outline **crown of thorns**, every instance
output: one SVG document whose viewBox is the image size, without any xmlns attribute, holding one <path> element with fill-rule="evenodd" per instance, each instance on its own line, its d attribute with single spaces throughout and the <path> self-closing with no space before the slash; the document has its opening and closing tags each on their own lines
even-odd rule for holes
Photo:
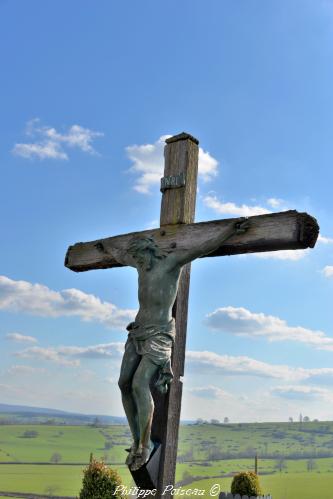
<svg viewBox="0 0 333 499">
<path fill-rule="evenodd" d="M 144 236 L 146 237 L 137 237 L 132 240 L 129 245 L 129 253 L 133 253 L 139 250 L 143 250 L 148 249 L 153 250 L 158 248 L 158 246 L 153 238 L 148 236 Z"/>
<path fill-rule="evenodd" d="M 163 258 L 167 256 L 167 253 L 161 249 L 155 241 L 153 237 L 149 236 L 145 236 L 141 237 L 136 237 L 130 242 L 128 250 L 130 254 L 134 255 L 139 252 L 144 251 L 148 251 L 149 253 L 157 258 Z"/>
</svg>

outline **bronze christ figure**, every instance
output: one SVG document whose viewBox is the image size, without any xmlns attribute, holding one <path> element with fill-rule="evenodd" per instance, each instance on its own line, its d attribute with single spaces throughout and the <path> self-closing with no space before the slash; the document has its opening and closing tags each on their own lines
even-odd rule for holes
<svg viewBox="0 0 333 499">
<path fill-rule="evenodd" d="M 139 310 L 134 321 L 127 326 L 128 337 L 122 362 L 119 383 L 122 395 L 123 404 L 133 438 L 133 442 L 126 461 L 132 471 L 137 470 L 147 462 L 154 449 L 154 443 L 151 439 L 151 428 L 154 410 L 154 404 L 150 389 L 150 383 L 154 375 L 158 375 L 156 386 L 162 393 L 166 393 L 173 376 L 171 366 L 171 360 L 172 348 L 175 336 L 175 322 L 172 316 L 172 308 L 176 298 L 179 280 L 183 266 L 199 257 L 206 255 L 217 249 L 225 241 L 235 234 L 244 233 L 248 227 L 248 220 L 238 223 L 232 222 L 216 236 L 186 251 L 173 248 L 168 251 L 162 251 L 152 237 L 139 237 L 132 240 L 126 252 L 117 253 L 116 258 L 121 263 L 135 267 L 138 272 L 138 288 Z"/>
</svg>

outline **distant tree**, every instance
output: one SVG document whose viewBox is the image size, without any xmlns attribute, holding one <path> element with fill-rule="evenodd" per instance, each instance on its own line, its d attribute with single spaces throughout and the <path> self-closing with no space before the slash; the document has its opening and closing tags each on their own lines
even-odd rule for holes
<svg viewBox="0 0 333 499">
<path fill-rule="evenodd" d="M 15 419 L 7 418 L 4 417 L 0 419 L 0 425 L 9 425 L 17 423 Z"/>
<path fill-rule="evenodd" d="M 209 450 L 207 454 L 207 459 L 208 461 L 219 460 L 223 459 L 224 456 L 220 449 L 216 446 L 212 446 Z"/>
<path fill-rule="evenodd" d="M 307 472 L 312 471 L 317 468 L 317 464 L 316 461 L 311 458 L 312 459 L 308 459 L 306 465 L 307 463 Z"/>
<path fill-rule="evenodd" d="M 104 449 L 106 450 L 110 450 L 113 446 L 113 445 L 112 441 L 108 440 L 106 440 L 104 444 Z"/>
<path fill-rule="evenodd" d="M 181 463 L 192 461 L 194 460 L 193 449 L 194 448 L 192 448 L 187 451 L 187 452 L 183 454 L 178 456 L 177 461 Z"/>
<path fill-rule="evenodd" d="M 60 453 L 56 452 L 55 453 L 54 452 L 50 458 L 50 462 L 54 464 L 58 464 L 62 459 L 62 457 Z"/>
<path fill-rule="evenodd" d="M 202 418 L 199 418 L 196 420 L 196 424 L 200 425 L 204 423 L 204 420 Z"/>
<path fill-rule="evenodd" d="M 101 423 L 98 417 L 95 417 L 93 421 L 92 426 L 97 428 L 98 427 L 102 424 Z"/>
<path fill-rule="evenodd" d="M 276 460 L 274 468 L 281 472 L 288 467 L 287 466 L 284 459 L 283 458 L 279 458 L 281 459 Z"/>
<path fill-rule="evenodd" d="M 300 412 L 299 418 L 299 422 L 302 423 L 303 421 L 303 417 L 301 413 Z"/>
<path fill-rule="evenodd" d="M 212 424 L 220 424 L 220 421 L 217 419 L 211 419 L 210 422 Z"/>
<path fill-rule="evenodd" d="M 289 417 L 289 422 L 292 423 L 293 423 L 293 418 L 291 417 Z"/>
<path fill-rule="evenodd" d="M 40 434 L 37 431 L 33 430 L 27 430 L 23 433 L 22 438 L 35 438 Z"/>
<path fill-rule="evenodd" d="M 55 419 L 47 419 L 40 424 L 51 425 L 57 424 L 56 423 Z"/>
<path fill-rule="evenodd" d="M 303 418 L 303 422 L 310 422 L 310 418 L 308 416 L 304 416 Z"/>
<path fill-rule="evenodd" d="M 224 417 L 224 424 L 228 424 L 230 421 L 228 417 Z"/>
<path fill-rule="evenodd" d="M 257 452 L 257 449 L 251 446 L 247 446 L 245 450 L 246 454 L 250 457 L 255 456 Z"/>
</svg>

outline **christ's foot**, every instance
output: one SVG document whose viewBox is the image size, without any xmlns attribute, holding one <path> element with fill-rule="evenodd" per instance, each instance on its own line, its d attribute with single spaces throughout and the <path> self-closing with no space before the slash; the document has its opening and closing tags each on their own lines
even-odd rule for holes
<svg viewBox="0 0 333 499">
<path fill-rule="evenodd" d="M 154 449 L 154 445 L 152 441 L 151 440 L 148 447 L 139 446 L 136 453 L 134 457 L 134 460 L 130 466 L 131 471 L 135 471 L 139 469 L 145 464 L 149 461 L 151 455 Z"/>
<path fill-rule="evenodd" d="M 130 468 L 133 463 L 134 463 L 135 458 L 138 447 L 134 442 L 129 450 L 128 448 L 129 455 L 128 453 L 128 455 L 125 462 Z"/>
</svg>

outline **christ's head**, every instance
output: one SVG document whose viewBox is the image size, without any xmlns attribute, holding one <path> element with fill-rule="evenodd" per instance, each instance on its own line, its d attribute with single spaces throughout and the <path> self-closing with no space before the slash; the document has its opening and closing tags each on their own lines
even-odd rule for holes
<svg viewBox="0 0 333 499">
<path fill-rule="evenodd" d="M 138 263 L 141 267 L 141 265 L 145 267 L 145 270 L 150 270 L 156 260 L 160 260 L 166 257 L 166 253 L 163 252 L 152 237 L 148 236 L 143 237 L 137 237 L 132 239 L 129 245 L 128 252 Z"/>
</svg>

